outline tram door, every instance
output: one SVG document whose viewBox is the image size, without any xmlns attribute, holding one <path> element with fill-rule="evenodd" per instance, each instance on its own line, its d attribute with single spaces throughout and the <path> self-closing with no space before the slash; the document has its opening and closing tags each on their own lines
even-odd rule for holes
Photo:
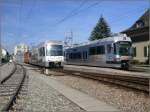
<svg viewBox="0 0 150 112">
<path fill-rule="evenodd" d="M 106 63 L 111 63 L 113 60 L 113 48 L 111 44 L 107 44 L 106 47 L 106 54 L 107 52 L 106 57 Z"/>
</svg>

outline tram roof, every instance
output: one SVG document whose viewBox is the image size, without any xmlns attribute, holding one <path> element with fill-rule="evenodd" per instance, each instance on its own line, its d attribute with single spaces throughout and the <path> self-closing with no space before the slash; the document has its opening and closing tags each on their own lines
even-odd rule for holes
<svg viewBox="0 0 150 112">
<path fill-rule="evenodd" d="M 81 43 L 81 44 L 71 47 L 70 48 L 76 48 L 76 47 L 85 46 L 85 45 L 91 45 L 91 44 L 95 44 L 99 42 L 110 42 L 110 41 L 117 42 L 117 41 L 131 41 L 131 39 L 129 37 L 128 38 L 126 34 L 118 34 L 111 37 L 107 37 L 107 38 L 99 39 L 99 40 L 90 41 L 91 42 Z M 69 48 L 68 49 L 69 49 Z"/>
<path fill-rule="evenodd" d="M 46 44 L 58 44 L 62 45 L 64 43 L 61 41 L 53 40 L 49 40 L 44 42 L 39 43 L 36 47 L 38 47 L 42 46 Z"/>
</svg>

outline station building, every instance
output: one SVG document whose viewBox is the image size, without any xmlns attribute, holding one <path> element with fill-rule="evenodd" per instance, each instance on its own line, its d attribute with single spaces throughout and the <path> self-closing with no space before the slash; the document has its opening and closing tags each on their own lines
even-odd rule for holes
<svg viewBox="0 0 150 112">
<path fill-rule="evenodd" d="M 131 37 L 133 49 L 133 54 L 134 58 L 133 59 L 138 62 L 143 63 L 149 63 L 149 55 L 150 51 L 149 53 L 150 50 L 149 45 L 150 47 L 149 32 L 149 11 L 150 13 L 149 8 L 133 25 L 131 27 L 121 33 L 125 33 L 130 37 Z"/>
<path fill-rule="evenodd" d="M 22 43 L 17 45 L 14 47 L 14 59 L 19 62 L 24 62 L 24 53 L 28 51 L 29 49 L 28 45 Z"/>
<path fill-rule="evenodd" d="M 14 49 L 14 54 L 15 56 L 18 52 L 22 52 L 23 53 L 28 51 L 29 47 L 25 44 L 19 44 L 15 46 Z"/>
</svg>

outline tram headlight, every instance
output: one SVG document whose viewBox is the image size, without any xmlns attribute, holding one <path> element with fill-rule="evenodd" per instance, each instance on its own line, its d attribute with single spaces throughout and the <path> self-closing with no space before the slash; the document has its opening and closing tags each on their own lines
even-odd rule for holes
<svg viewBox="0 0 150 112">
<path fill-rule="evenodd" d="M 49 44 L 47 47 L 47 50 L 50 50 L 51 48 L 51 46 Z"/>
</svg>

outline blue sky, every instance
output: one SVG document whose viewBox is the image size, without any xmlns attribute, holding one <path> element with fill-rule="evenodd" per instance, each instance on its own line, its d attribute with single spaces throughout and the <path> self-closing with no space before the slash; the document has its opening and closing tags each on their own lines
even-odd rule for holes
<svg viewBox="0 0 150 112">
<path fill-rule="evenodd" d="M 149 0 L 0 0 L 1 8 L 0 12 L 2 19 L 1 25 L 2 29 L 2 43 L 4 47 L 10 51 L 12 51 L 14 46 L 19 43 L 25 43 L 29 45 L 35 45 L 42 41 L 49 40 L 60 40 L 64 41 L 65 37 L 69 35 L 71 30 L 73 33 L 73 42 L 76 43 L 87 42 L 92 30 L 96 24 L 100 16 L 103 15 L 110 27 L 112 32 L 115 33 L 119 32 L 128 28 L 148 9 L 149 5 Z"/>
</svg>

